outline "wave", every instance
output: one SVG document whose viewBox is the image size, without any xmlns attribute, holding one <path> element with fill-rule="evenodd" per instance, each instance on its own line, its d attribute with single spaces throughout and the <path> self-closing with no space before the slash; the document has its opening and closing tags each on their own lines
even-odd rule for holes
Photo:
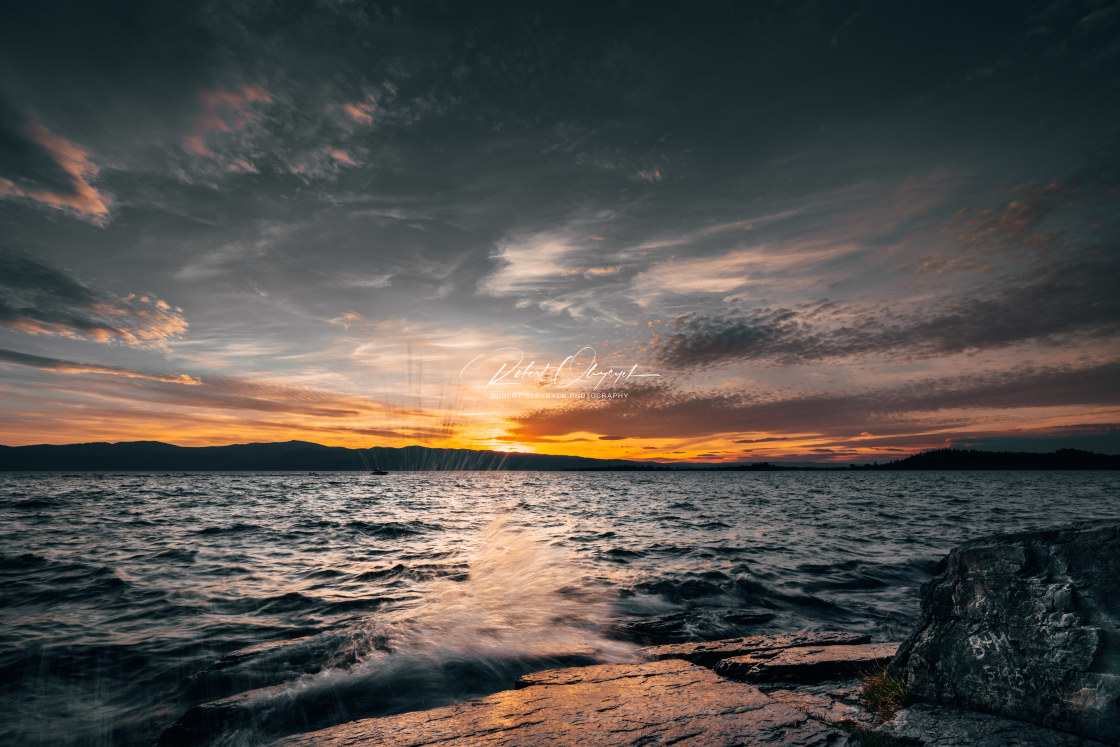
<svg viewBox="0 0 1120 747">
<path fill-rule="evenodd" d="M 438 531 L 440 527 L 417 520 L 406 522 L 385 522 L 381 523 L 356 520 L 346 524 L 347 528 L 358 530 L 362 533 L 368 535 L 389 538 L 397 538 L 421 534 L 432 531 Z"/>
<path fill-rule="evenodd" d="M 430 707 L 510 687 L 520 675 L 546 667 L 632 660 L 636 650 L 632 644 L 604 636 L 613 614 L 611 591 L 587 579 L 572 555 L 546 538 L 504 516 L 490 524 L 466 559 L 466 572 L 461 578 L 435 577 L 416 587 L 417 598 L 349 630 L 348 635 L 328 634 L 232 655 L 195 682 L 195 693 L 239 692 L 230 698 L 195 706 L 161 737 L 160 745 L 197 743 L 214 737 L 216 732 L 254 734 L 259 738 L 328 725 L 339 721 Z M 365 573 L 366 580 L 383 580 L 410 572 L 405 564 Z M 306 605 L 313 600 L 295 592 L 269 601 L 273 604 Z M 303 672 L 292 679 L 277 682 L 294 671 Z"/>
<path fill-rule="evenodd" d="M 250 532 L 254 532 L 263 528 L 256 524 L 243 522 L 239 522 L 234 524 L 226 526 L 210 526 L 196 531 L 197 534 L 206 536 Z"/>
<path fill-rule="evenodd" d="M 152 557 L 158 560 L 166 560 L 184 563 L 194 563 L 197 559 L 199 551 L 197 549 L 171 548 L 154 554 Z"/>
<path fill-rule="evenodd" d="M 7 505 L 8 507 L 16 510 L 27 511 L 43 509 L 52 509 L 60 507 L 64 505 L 64 501 L 53 498 L 28 498 L 26 499 L 13 501 Z"/>
</svg>

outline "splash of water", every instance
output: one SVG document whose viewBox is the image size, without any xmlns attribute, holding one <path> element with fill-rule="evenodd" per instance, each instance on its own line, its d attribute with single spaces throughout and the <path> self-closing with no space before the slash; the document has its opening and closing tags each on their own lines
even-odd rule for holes
<svg viewBox="0 0 1120 747">
<path fill-rule="evenodd" d="M 508 514 L 495 519 L 482 534 L 480 543 L 468 556 L 469 575 L 466 581 L 438 579 L 426 589 L 420 602 L 404 612 L 394 626 L 402 648 L 429 655 L 540 658 L 583 655 L 608 663 L 633 659 L 634 646 L 605 638 L 602 634 L 612 614 L 613 597 L 609 591 L 583 574 L 571 550 L 540 531 L 518 523 Z"/>
<path fill-rule="evenodd" d="M 419 588 L 422 597 L 412 605 L 368 620 L 366 634 L 380 642 L 376 648 L 356 640 L 363 652 L 355 663 L 302 676 L 287 686 L 263 692 L 247 706 L 254 731 L 275 733 L 297 724 L 301 728 L 355 718 L 438 706 L 510 687 L 522 674 L 551 667 L 631 661 L 637 657 L 635 645 L 607 638 L 604 633 L 613 613 L 613 594 L 583 574 L 573 553 L 546 533 L 518 522 L 509 513 L 494 520 L 480 536 L 478 545 L 467 553 L 468 574 L 465 580 L 436 579 Z M 227 731 L 226 739 L 242 738 Z"/>
</svg>

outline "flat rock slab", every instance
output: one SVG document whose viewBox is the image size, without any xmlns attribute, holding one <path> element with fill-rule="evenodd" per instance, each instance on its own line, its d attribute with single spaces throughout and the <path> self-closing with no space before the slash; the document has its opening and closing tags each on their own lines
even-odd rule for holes
<svg viewBox="0 0 1120 747">
<path fill-rule="evenodd" d="M 1106 747 L 1103 743 L 1020 721 L 936 704 L 918 704 L 897 713 L 893 720 L 876 729 L 879 733 L 929 747 L 958 747 L 965 745 L 972 747 Z"/>
<path fill-rule="evenodd" d="M 720 675 L 734 679 L 756 682 L 790 681 L 807 682 L 869 672 L 885 666 L 895 657 L 899 643 L 879 643 L 877 644 L 810 646 L 781 649 L 777 651 L 764 651 L 725 659 L 716 664 L 715 671 Z"/>
<path fill-rule="evenodd" d="M 796 685 L 760 686 L 761 690 L 774 700 L 802 711 L 819 721 L 873 729 L 881 723 L 881 719 L 875 714 L 867 710 L 860 701 L 862 692 L 860 680 L 852 678 L 840 681 L 828 681 L 806 685 Z"/>
<path fill-rule="evenodd" d="M 682 659 L 706 666 L 713 666 L 721 660 L 761 652 L 797 647 L 863 644 L 870 641 L 870 635 L 831 631 L 819 632 L 800 631 L 793 633 L 753 636 L 704 642 L 663 645 L 645 648 L 639 652 L 647 658 L 655 660 Z"/>
<path fill-rule="evenodd" d="M 846 733 L 810 718 L 803 712 L 772 700 L 752 685 L 726 680 L 707 669 L 681 660 L 665 660 L 629 666 L 598 666 L 542 672 L 523 679 L 521 688 L 442 708 L 358 721 L 282 740 L 275 745 L 311 747 L 373 746 L 414 747 L 437 744 L 443 747 L 538 747 L 542 745 L 620 746 L 679 745 L 698 747 L 785 745 L 789 747 L 841 747 L 853 744 Z"/>
</svg>

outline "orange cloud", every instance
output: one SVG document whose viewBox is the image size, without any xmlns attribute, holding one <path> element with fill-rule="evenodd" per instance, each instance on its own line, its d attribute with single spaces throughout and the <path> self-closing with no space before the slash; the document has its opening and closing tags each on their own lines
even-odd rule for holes
<svg viewBox="0 0 1120 747">
<path fill-rule="evenodd" d="M 74 213 L 103 226 L 109 214 L 111 199 L 94 188 L 90 182 L 99 174 L 100 168 L 90 160 L 90 153 L 74 143 L 53 134 L 43 124 L 31 123 L 24 129 L 30 139 L 43 148 L 51 158 L 70 179 L 72 189 L 68 192 L 44 189 L 25 190 L 10 180 L 0 177 L 0 196 L 27 197 L 55 208 Z"/>
<path fill-rule="evenodd" d="M 202 380 L 185 374 L 157 374 L 140 372 L 120 367 L 88 364 L 20 353 L 15 351 L 0 349 L 0 363 L 20 366 L 71 374 L 94 374 L 116 376 L 133 379 L 139 379 L 192 386 L 202 386 Z"/>
<path fill-rule="evenodd" d="M 100 342 L 123 342 L 136 345 L 161 347 L 165 341 L 181 336 L 188 326 L 181 309 L 152 296 L 138 297 L 134 294 L 122 298 L 87 287 L 64 271 L 26 255 L 0 249 L 0 324 L 28 334 L 61 336 L 76 339 L 88 339 Z"/>
<path fill-rule="evenodd" d="M 183 148 L 189 152 L 201 156 L 213 156 L 213 152 L 207 145 L 203 136 L 210 132 L 231 132 L 242 129 L 251 122 L 255 121 L 259 116 L 252 108 L 253 104 L 273 102 L 271 94 L 258 84 L 242 86 L 234 92 L 223 88 L 211 91 L 203 91 L 199 96 L 205 111 L 195 118 L 194 132 L 183 137 Z"/>
<path fill-rule="evenodd" d="M 330 151 L 330 156 L 337 161 L 349 165 L 354 166 L 358 165 L 352 158 L 347 151 L 340 149 L 335 149 Z"/>
<path fill-rule="evenodd" d="M 240 158 L 227 166 L 227 170 L 232 172 L 247 173 L 258 173 L 258 170 L 254 166 L 244 159 Z"/>
<path fill-rule="evenodd" d="M 296 438 L 336 444 L 368 442 L 369 437 L 400 443 L 425 443 L 451 446 L 458 425 L 448 420 L 448 412 L 394 402 L 387 404 L 365 396 L 301 385 L 273 379 L 234 378 L 208 375 L 200 379 L 180 374 L 151 374 L 109 366 L 81 363 L 0 350 L 0 362 L 52 372 L 51 376 L 37 378 L 32 386 L 11 384 L 0 378 L 0 396 L 19 402 L 6 413 L 5 437 L 8 443 L 69 442 L 90 440 L 134 440 L 139 437 L 185 443 L 214 444 L 251 440 L 269 441 Z"/>
<path fill-rule="evenodd" d="M 376 108 L 372 95 L 368 102 L 348 103 L 343 105 L 343 111 L 349 115 L 353 120 L 361 124 L 371 124 L 373 120 L 373 113 Z"/>
<path fill-rule="evenodd" d="M 197 132 L 220 131 L 228 132 L 236 129 L 241 129 L 258 117 L 248 106 L 253 103 L 272 103 L 272 96 L 258 84 L 249 86 L 243 86 L 236 92 L 223 89 L 201 92 L 200 99 L 207 111 L 195 119 Z"/>
<path fill-rule="evenodd" d="M 11 195 L 12 196 L 24 196 L 24 191 L 14 184 L 11 180 L 1 177 L 0 178 L 0 197 Z"/>
<path fill-rule="evenodd" d="M 203 137 L 197 134 L 183 136 L 183 146 L 185 150 L 196 155 L 205 156 L 213 156 L 214 154 L 207 146 Z"/>
</svg>

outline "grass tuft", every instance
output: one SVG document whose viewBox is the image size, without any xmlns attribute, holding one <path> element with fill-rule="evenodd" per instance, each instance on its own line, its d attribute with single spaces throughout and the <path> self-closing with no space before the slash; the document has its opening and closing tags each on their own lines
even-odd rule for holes
<svg viewBox="0 0 1120 747">
<path fill-rule="evenodd" d="M 884 721 L 891 719 L 903 706 L 906 701 L 906 693 L 905 684 L 900 680 L 888 675 L 886 671 L 882 670 L 868 675 L 862 678 L 862 688 L 861 703 L 870 711 L 876 714 Z"/>
</svg>

